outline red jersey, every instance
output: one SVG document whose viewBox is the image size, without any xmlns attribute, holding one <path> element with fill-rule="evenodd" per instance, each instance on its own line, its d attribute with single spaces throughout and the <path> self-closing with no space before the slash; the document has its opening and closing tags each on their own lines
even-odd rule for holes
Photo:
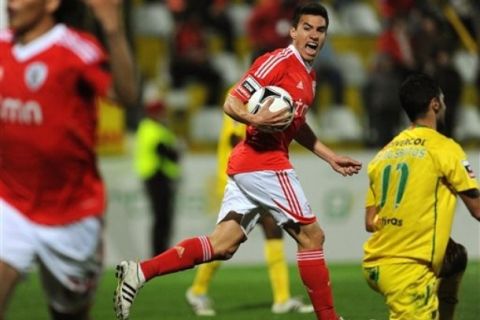
<svg viewBox="0 0 480 320">
<path fill-rule="evenodd" d="M 105 71 L 106 55 L 93 37 L 76 31 L 59 24 L 40 37 L 25 45 L 15 44 L 13 33 L 4 30 L 0 34 L 0 197 L 15 207 L 30 220 L 40 224 L 55 225 L 70 223 L 84 217 L 102 214 L 105 209 L 105 191 L 96 164 L 96 157 L 94 153 L 96 125 L 96 108 L 95 97 L 106 94 L 111 82 L 111 76 Z"/>
<path fill-rule="evenodd" d="M 289 92 L 293 100 L 295 108 L 295 115 L 291 125 L 285 131 L 272 133 L 261 132 L 252 126 L 247 126 L 246 138 L 233 149 L 229 161 L 227 172 L 230 175 L 238 173 L 262 170 L 282 170 L 292 168 L 288 154 L 288 147 L 300 128 L 305 122 L 305 115 L 314 98 L 315 90 L 315 72 L 311 66 L 306 65 L 295 47 L 291 45 L 285 48 L 277 50 L 259 57 L 232 91 L 232 94 L 246 104 L 255 91 L 262 87 L 270 85 L 278 86 Z"/>
</svg>

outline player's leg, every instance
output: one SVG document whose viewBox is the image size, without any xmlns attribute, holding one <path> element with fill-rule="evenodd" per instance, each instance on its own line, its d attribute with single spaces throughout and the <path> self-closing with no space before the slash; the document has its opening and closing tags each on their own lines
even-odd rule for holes
<svg viewBox="0 0 480 320">
<path fill-rule="evenodd" d="M 39 241 L 37 248 L 37 252 L 39 260 L 39 270 L 42 286 L 46 294 L 50 313 L 53 320 L 90 320 L 90 312 L 94 299 L 100 275 L 102 271 L 103 251 L 103 245 L 102 238 L 103 228 L 101 220 L 92 216 L 69 225 L 54 228 L 38 227 L 36 231 Z"/>
<path fill-rule="evenodd" d="M 0 284 L 1 282 L 0 291 L 0 319 L 4 319 L 6 313 L 7 305 L 16 285 L 20 279 L 21 274 L 14 268 L 8 264 L 0 260 Z"/>
<path fill-rule="evenodd" d="M 288 272 L 288 268 L 285 256 L 282 229 L 277 224 L 273 217 L 267 213 L 263 213 L 259 221 L 259 222 L 262 227 L 264 235 L 266 239 L 264 249 L 265 258 L 267 263 L 268 270 L 273 297 L 273 306 L 278 306 L 282 305 L 290 299 L 290 293 Z M 272 312 L 274 309 L 272 306 Z"/>
<path fill-rule="evenodd" d="M 148 281 L 156 277 L 192 268 L 197 265 L 214 260 L 225 260 L 231 258 L 240 245 L 245 239 L 245 235 L 240 225 L 241 215 L 231 212 L 218 224 L 213 232 L 210 236 L 202 236 L 186 239 L 182 241 L 173 247 L 150 259 L 138 263 L 131 261 L 122 261 L 117 267 L 117 275 L 118 282 L 115 294 L 114 303 L 117 319 L 128 319 L 131 306 L 140 288 Z"/>
<path fill-rule="evenodd" d="M 440 284 L 438 290 L 439 306 L 440 320 L 453 320 L 456 306 L 458 303 L 458 294 L 462 278 L 467 265 L 468 255 L 467 257 L 467 252 L 464 246 L 455 242 L 450 237 L 447 247 L 442 268 L 440 274 Z"/>
<path fill-rule="evenodd" d="M 333 304 L 328 271 L 323 256 L 323 245 L 324 237 L 323 232 L 319 226 L 304 193 L 294 169 L 278 171 L 262 171 L 254 173 L 236 175 L 235 178 L 243 192 L 260 203 L 273 215 L 275 219 L 296 241 L 298 245 L 297 261 L 302 281 L 308 289 L 309 296 L 318 319 L 328 320 L 337 319 Z"/>
<path fill-rule="evenodd" d="M 313 306 L 304 304 L 300 298 L 292 298 L 290 291 L 288 268 L 287 260 L 285 254 L 285 249 L 282 229 L 271 215 L 265 212 L 261 217 L 259 222 L 262 227 L 265 238 L 264 252 L 265 254 L 273 297 L 272 312 L 278 314 L 293 312 L 306 313 L 313 312 Z"/>
<path fill-rule="evenodd" d="M 363 267 L 364 276 L 370 286 L 384 296 L 386 304 L 389 310 L 389 319 L 402 320 L 409 320 L 413 319 L 424 320 L 438 320 L 438 299 L 435 293 L 438 282 L 437 278 L 431 269 L 429 265 L 417 263 L 396 263 L 394 264 L 385 264 L 373 266 L 372 265 Z"/>
<path fill-rule="evenodd" d="M 35 255 L 35 243 L 37 242 L 33 228 L 33 224 L 29 221 L 17 210 L 2 200 L 0 198 L 0 210 L 1 214 L 0 233 L 1 240 L 0 243 L 0 320 L 6 317 L 7 306 L 12 295 L 23 274 L 27 272 L 34 263 Z"/>
<path fill-rule="evenodd" d="M 226 260 L 231 258 L 258 220 L 258 215 L 254 213 L 255 206 L 238 188 L 235 182 L 229 178 L 216 227 L 209 236 L 203 236 L 186 239 L 157 256 L 139 263 L 131 261 L 122 261 L 117 267 L 118 284 L 115 293 L 115 310 L 118 319 L 127 319 L 129 315 L 131 306 L 140 288 L 148 281 L 156 277 L 188 269 L 200 264 L 216 260 Z M 241 212 L 237 213 L 236 208 Z"/>
<path fill-rule="evenodd" d="M 288 223 L 284 225 L 285 230 L 295 239 L 298 245 L 297 259 L 297 263 L 302 280 L 306 288 L 318 319 L 327 320 L 334 320 L 339 319 L 334 308 L 332 289 L 330 283 L 329 271 L 324 258 L 323 248 L 324 238 L 324 233 L 316 221 L 307 225 L 303 225 L 296 223 Z"/>
</svg>

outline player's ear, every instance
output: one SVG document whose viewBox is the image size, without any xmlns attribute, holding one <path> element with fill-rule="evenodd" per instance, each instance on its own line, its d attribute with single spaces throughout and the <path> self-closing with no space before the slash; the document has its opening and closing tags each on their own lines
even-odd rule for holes
<svg viewBox="0 0 480 320">
<path fill-rule="evenodd" d="M 296 28 L 292 26 L 290 29 L 290 37 L 293 39 L 291 40 L 296 40 L 297 32 Z"/>
<path fill-rule="evenodd" d="M 441 106 L 440 103 L 439 99 L 437 97 L 433 97 L 435 98 L 432 98 L 430 102 L 430 106 L 435 113 L 438 113 L 440 109 Z"/>
<path fill-rule="evenodd" d="M 61 1 L 72 1 L 70 0 L 47 0 L 45 4 L 47 12 L 51 13 L 53 14 L 59 7 L 61 3 Z"/>
</svg>

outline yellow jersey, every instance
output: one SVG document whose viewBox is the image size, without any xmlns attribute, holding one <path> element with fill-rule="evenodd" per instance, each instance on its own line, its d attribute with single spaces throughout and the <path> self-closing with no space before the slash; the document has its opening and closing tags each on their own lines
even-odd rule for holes
<svg viewBox="0 0 480 320">
<path fill-rule="evenodd" d="M 220 200 L 223 194 L 227 180 L 227 176 L 226 171 L 229 157 L 232 150 L 235 144 L 241 140 L 245 138 L 246 132 L 246 126 L 242 123 L 236 121 L 226 114 L 224 114 L 223 121 L 217 148 L 217 194 Z"/>
<path fill-rule="evenodd" d="M 403 131 L 376 155 L 368 167 L 369 187 L 366 198 L 366 207 L 376 206 L 378 215 L 377 229 L 364 245 L 364 263 L 365 267 L 382 264 L 421 262 L 432 266 L 434 271 L 438 274 L 443 260 L 452 225 L 456 203 L 456 193 L 479 187 L 464 151 L 457 143 L 434 130 L 426 127 L 413 127 Z"/>
</svg>

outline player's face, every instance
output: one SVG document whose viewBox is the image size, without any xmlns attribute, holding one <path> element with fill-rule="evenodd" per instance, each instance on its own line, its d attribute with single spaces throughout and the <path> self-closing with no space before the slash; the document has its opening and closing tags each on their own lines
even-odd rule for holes
<svg viewBox="0 0 480 320">
<path fill-rule="evenodd" d="M 58 6 L 59 0 L 8 0 L 7 9 L 9 21 L 9 27 L 17 34 L 22 34 L 34 29 L 46 19 L 46 18 L 51 16 Z"/>
<path fill-rule="evenodd" d="M 313 62 L 313 61 L 320 50 L 323 46 L 326 39 L 327 29 L 326 21 L 322 16 L 314 15 L 302 15 L 297 26 L 291 28 L 290 35 L 293 41 L 293 45 L 297 48 L 302 58 L 307 62 Z"/>
</svg>

